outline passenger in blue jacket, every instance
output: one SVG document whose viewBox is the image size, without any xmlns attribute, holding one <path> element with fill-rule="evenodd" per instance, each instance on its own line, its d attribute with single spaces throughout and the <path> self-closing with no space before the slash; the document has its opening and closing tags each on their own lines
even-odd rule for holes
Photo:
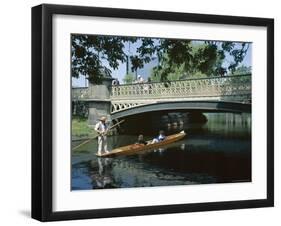
<svg viewBox="0 0 281 226">
<path fill-rule="evenodd" d="M 160 142 L 166 139 L 166 138 L 165 134 L 163 130 L 161 130 L 160 129 L 159 134 L 156 138 L 153 139 L 152 143 L 155 143 Z"/>
</svg>

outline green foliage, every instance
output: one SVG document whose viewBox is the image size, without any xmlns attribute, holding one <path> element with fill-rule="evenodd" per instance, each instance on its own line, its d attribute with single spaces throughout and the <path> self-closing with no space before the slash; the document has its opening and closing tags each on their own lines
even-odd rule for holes
<svg viewBox="0 0 281 226">
<path fill-rule="evenodd" d="M 192 77 L 223 76 L 226 75 L 228 69 L 232 74 L 238 69 L 237 67 L 243 60 L 247 52 L 249 47 L 249 43 L 242 43 L 240 44 L 232 42 L 203 41 L 197 42 L 191 42 L 182 40 L 177 42 L 177 48 L 173 49 L 172 54 L 168 51 L 161 55 L 160 65 L 154 68 L 152 75 L 156 78 L 152 80 L 166 81 L 167 80 L 182 79 Z M 223 67 L 223 64 L 226 54 L 228 54 L 233 57 L 233 62 L 231 62 L 227 68 Z M 185 56 L 181 51 L 187 52 Z M 236 74 L 241 74 L 240 69 Z"/>
<path fill-rule="evenodd" d="M 127 37 L 107 36 L 81 35 L 72 35 L 72 76 L 78 78 L 80 74 L 87 76 L 90 82 L 95 83 L 100 83 L 103 77 L 111 76 L 111 69 L 117 69 L 120 63 L 124 63 L 128 57 L 124 50 L 125 43 L 133 43 L 137 42 L 141 44 L 137 49 L 135 54 L 130 56 L 132 67 L 132 71 L 135 72 L 145 64 L 150 62 L 154 57 L 158 57 L 159 65 L 153 71 L 152 81 L 154 76 L 162 81 L 172 80 L 204 74 L 210 76 L 217 76 L 226 74 L 228 69 L 231 73 L 235 72 L 238 66 L 243 60 L 248 50 L 250 43 L 223 42 L 215 41 L 200 41 L 194 42 L 190 40 L 160 39 Z M 222 67 L 226 54 L 234 58 L 227 68 Z M 102 64 L 105 59 L 108 63 L 109 67 Z"/>
<path fill-rule="evenodd" d="M 190 76 L 193 78 L 206 78 L 207 76 L 207 75 L 199 71 L 196 71 L 195 73 Z"/>
<path fill-rule="evenodd" d="M 135 42 L 137 38 L 133 38 L 110 36 L 103 36 L 81 35 L 72 35 L 71 39 L 72 45 L 72 76 L 77 78 L 80 74 L 87 76 L 88 80 L 93 83 L 100 83 L 103 77 L 107 77 L 111 76 L 111 70 L 107 67 L 103 65 L 101 59 L 106 60 L 111 68 L 116 69 L 118 68 L 120 62 L 124 63 L 126 59 L 126 55 L 123 50 L 124 48 L 124 43 L 128 41 Z"/>
<path fill-rule="evenodd" d="M 84 101 L 72 101 L 72 115 L 75 116 L 81 117 L 83 118 L 87 118 L 88 116 L 88 103 Z"/>
<path fill-rule="evenodd" d="M 231 62 L 230 66 L 227 68 L 232 72 L 230 73 L 234 73 L 235 72 L 237 67 L 243 60 L 248 50 L 249 46 L 249 44 L 247 43 L 242 43 L 241 46 L 241 48 L 232 48 L 229 52 L 230 55 L 233 56 L 234 60 L 235 61 Z"/>
<path fill-rule="evenodd" d="M 89 128 L 87 119 L 83 117 L 76 116 L 72 118 L 72 136 L 77 137 L 93 137 L 97 134 L 96 133 L 93 129 Z"/>
<path fill-rule="evenodd" d="M 152 75 L 149 77 L 151 82 L 160 82 L 161 80 L 161 76 L 159 72 L 158 74 L 155 70 L 155 68 L 152 69 L 150 74 Z"/>
<path fill-rule="evenodd" d="M 252 72 L 252 68 L 250 66 L 248 67 L 244 65 L 240 66 L 231 74 L 233 75 L 237 75 L 248 74 Z"/>
<path fill-rule="evenodd" d="M 175 65 L 170 68 L 169 69 L 169 65 L 166 61 L 162 61 L 162 66 L 153 68 L 151 72 L 151 81 L 155 82 L 166 81 L 170 81 L 183 79 L 187 77 L 187 74 L 184 68 L 184 64 L 180 65 L 179 67 L 175 66 Z M 165 76 L 162 75 L 166 74 L 165 75 Z M 165 80 L 163 79 L 164 77 L 165 79 Z"/>
<path fill-rule="evenodd" d="M 184 79 L 189 78 L 196 78 L 207 77 L 207 74 L 213 74 L 215 69 L 215 65 L 218 65 L 220 60 L 217 56 L 213 56 L 212 53 L 208 53 L 208 51 L 212 52 L 213 50 L 208 49 L 208 45 L 203 43 L 201 44 L 187 43 L 191 50 L 189 58 L 193 60 L 182 62 L 179 65 L 171 60 L 169 55 L 167 53 L 163 54 L 159 65 L 152 70 L 151 75 L 152 81 L 168 81 Z M 178 60 L 176 62 L 180 63 L 180 61 Z"/>
<path fill-rule="evenodd" d="M 126 84 L 132 84 L 135 78 L 134 74 L 130 73 L 129 73 L 125 75 L 123 79 L 123 82 Z"/>
</svg>

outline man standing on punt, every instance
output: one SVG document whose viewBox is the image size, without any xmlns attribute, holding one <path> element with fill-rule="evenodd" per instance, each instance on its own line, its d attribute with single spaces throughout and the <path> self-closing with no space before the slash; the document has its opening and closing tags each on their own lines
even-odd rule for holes
<svg viewBox="0 0 281 226">
<path fill-rule="evenodd" d="M 107 153 L 109 152 L 107 148 L 107 137 L 108 127 L 106 123 L 106 117 L 101 117 L 99 121 L 95 126 L 95 130 L 98 134 L 98 155 L 101 155 L 103 150 L 106 154 Z"/>
</svg>

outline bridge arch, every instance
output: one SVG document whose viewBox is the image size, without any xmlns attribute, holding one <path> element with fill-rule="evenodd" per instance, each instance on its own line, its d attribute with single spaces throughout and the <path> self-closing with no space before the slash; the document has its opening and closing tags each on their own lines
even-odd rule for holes
<svg viewBox="0 0 281 226">
<path fill-rule="evenodd" d="M 227 112 L 240 113 L 244 112 L 247 113 L 251 113 L 251 104 L 245 103 L 230 102 L 218 101 L 174 101 L 172 102 L 161 102 L 153 103 L 145 105 L 141 105 L 131 108 L 113 113 L 111 115 L 112 120 L 148 112 L 162 111 L 181 110 L 198 110 L 204 112 Z"/>
</svg>

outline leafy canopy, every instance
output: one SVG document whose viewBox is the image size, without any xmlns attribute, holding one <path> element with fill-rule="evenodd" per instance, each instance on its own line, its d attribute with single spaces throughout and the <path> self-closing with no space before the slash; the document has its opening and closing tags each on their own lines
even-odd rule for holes
<svg viewBox="0 0 281 226">
<path fill-rule="evenodd" d="M 162 81 L 178 79 L 182 77 L 188 77 L 196 75 L 216 76 L 223 75 L 229 70 L 233 75 L 237 68 L 244 58 L 249 48 L 249 43 L 224 42 L 214 41 L 199 41 L 168 39 L 144 38 L 109 36 L 104 36 L 84 35 L 74 34 L 71 39 L 72 61 L 72 76 L 77 78 L 80 75 L 84 75 L 93 83 L 100 83 L 102 78 L 111 76 L 113 70 L 118 68 L 120 64 L 126 62 L 128 57 L 130 57 L 131 65 L 131 69 L 133 72 L 143 67 L 153 59 L 158 58 L 159 64 L 153 69 L 152 78 L 155 77 Z M 141 43 L 134 54 L 129 56 L 125 51 L 125 43 Z M 233 61 L 229 62 L 227 66 L 223 64 L 227 54 L 232 57 Z M 126 77 L 124 81 L 130 79 L 131 75 Z"/>
</svg>

